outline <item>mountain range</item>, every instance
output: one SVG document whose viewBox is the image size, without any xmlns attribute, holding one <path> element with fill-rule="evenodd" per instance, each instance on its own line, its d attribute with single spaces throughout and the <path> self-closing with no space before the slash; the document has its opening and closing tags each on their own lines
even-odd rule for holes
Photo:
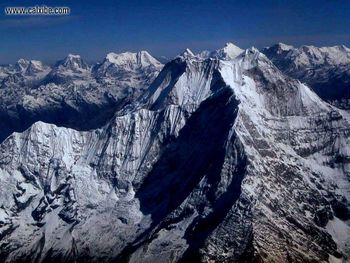
<svg viewBox="0 0 350 263">
<path fill-rule="evenodd" d="M 262 52 L 284 73 L 289 76 L 300 80 L 309 86 L 324 100 L 342 109 L 350 109 L 350 49 L 343 45 L 339 46 L 328 47 L 302 46 L 298 48 L 280 43 L 273 46 L 263 49 Z"/>
<path fill-rule="evenodd" d="M 0 205 L 0 261 L 5 262 L 331 262 L 350 262 L 350 174 L 349 49 L 343 46 L 320 48 L 309 46 L 295 48 L 281 43 L 261 50 L 254 48 L 242 49 L 229 42 L 222 49 L 194 54 L 189 48 L 164 65 L 145 51 L 134 53 L 109 53 L 101 63 L 90 65 L 77 55 L 71 55 L 51 66 L 38 61 L 19 60 L 16 64 L 0 67 Z"/>
</svg>

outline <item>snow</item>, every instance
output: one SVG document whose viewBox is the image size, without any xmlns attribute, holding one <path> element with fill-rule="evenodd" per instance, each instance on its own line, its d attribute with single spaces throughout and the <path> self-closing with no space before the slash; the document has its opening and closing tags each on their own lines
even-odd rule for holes
<svg viewBox="0 0 350 263">
<path fill-rule="evenodd" d="M 81 59 L 81 56 L 80 55 L 72 54 L 68 54 L 67 57 L 69 59 Z"/>
<path fill-rule="evenodd" d="M 224 48 L 216 51 L 212 54 L 212 56 L 217 57 L 224 60 L 231 60 L 235 58 L 242 53 L 243 53 L 244 50 L 243 50 L 237 46 L 232 43 L 226 43 Z"/>
<path fill-rule="evenodd" d="M 195 56 L 203 59 L 212 58 L 214 58 L 222 60 L 232 60 L 244 52 L 245 51 L 232 43 L 226 43 L 224 47 L 220 49 L 213 51 L 208 51 L 206 50 L 202 51 L 196 55 Z M 194 56 L 192 52 L 191 51 L 193 57 Z"/>
<path fill-rule="evenodd" d="M 10 220 L 9 216 L 6 211 L 2 208 L 0 208 L 0 224 L 2 224 L 8 222 Z"/>
<path fill-rule="evenodd" d="M 331 263 L 344 263 L 343 259 L 334 257 L 333 255 L 329 255 L 329 259 L 328 262 Z"/>
<path fill-rule="evenodd" d="M 322 47 L 317 47 L 310 45 L 304 45 L 298 48 L 288 45 L 280 43 L 275 46 L 272 46 L 271 49 L 277 47 L 276 53 L 279 54 L 281 50 L 287 52 L 285 58 L 290 60 L 294 62 L 297 67 L 305 66 L 308 67 L 312 67 L 318 65 L 323 65 L 325 66 L 330 65 L 334 66 L 345 65 L 350 63 L 350 49 L 344 46 Z M 271 48 L 264 48 L 265 51 Z"/>
<path fill-rule="evenodd" d="M 336 217 L 335 217 L 327 223 L 326 228 L 326 229 L 336 243 L 339 249 L 340 249 L 348 254 L 350 253 L 350 226 L 345 222 Z"/>
<path fill-rule="evenodd" d="M 285 44 L 280 42 L 279 44 L 278 42 L 278 46 L 281 50 L 285 51 L 288 51 L 294 48 L 293 46 Z"/>
<path fill-rule="evenodd" d="M 188 48 L 186 48 L 178 57 L 188 58 L 189 57 L 193 57 L 195 56 L 193 52 Z"/>
<path fill-rule="evenodd" d="M 135 95 L 123 94 L 128 101 L 128 106 L 115 111 L 115 115 L 98 128 L 81 131 L 38 121 L 23 132 L 12 133 L 0 146 L 0 182 L 1 190 L 0 219 L 18 226 L 14 232 L 7 235 L 0 242 L 7 242 L 17 248 L 8 258 L 14 260 L 22 254 L 32 256 L 35 250 L 40 262 L 51 248 L 58 256 L 67 255 L 74 249 L 93 260 L 115 258 L 130 244 L 137 250 L 130 255 L 131 261 L 141 259 L 152 261 L 159 259 L 159 255 L 170 261 L 178 260 L 191 245 L 192 234 L 196 234 L 195 223 L 212 221 L 211 213 L 227 209 L 208 236 L 201 234 L 194 237 L 203 240 L 203 260 L 221 255 L 221 261 L 237 261 L 236 253 L 245 252 L 248 231 L 254 236 L 254 245 L 267 256 L 266 261 L 285 262 L 285 240 L 288 236 L 290 257 L 320 261 L 325 245 L 332 253 L 332 248 L 321 242 L 326 241 L 325 229 L 316 225 L 312 220 L 318 208 L 330 207 L 326 197 L 331 196 L 347 197 L 346 164 L 341 168 L 328 166 L 327 162 L 337 153 L 348 155 L 349 129 L 349 116 L 324 102 L 305 85 L 284 75 L 257 49 L 251 48 L 244 51 L 229 42 L 224 48 L 213 52 L 220 57 L 210 58 L 208 51 L 196 56 L 189 50 L 158 74 L 163 66 L 146 52 L 109 53 L 103 63 L 97 65 L 93 73 L 90 67 L 78 72 L 73 69 L 85 65 L 80 57 L 70 57 L 73 68 L 62 66 L 59 70 L 67 84 L 49 83 L 38 91 L 45 95 L 38 98 L 35 90 L 22 97 L 25 109 L 37 111 L 46 105 L 51 109 L 58 106 L 51 101 L 63 101 L 81 111 L 74 98 L 78 97 L 101 106 L 106 91 L 111 92 L 116 100 L 121 93 L 135 86 Z M 192 169 L 198 158 L 207 157 L 205 151 L 213 140 L 213 149 L 222 152 L 222 160 L 216 164 L 212 157 L 201 167 L 203 171 L 187 191 L 174 192 L 184 199 L 166 212 L 158 222 L 152 208 L 163 214 L 169 203 L 166 199 L 171 188 L 166 180 L 176 180 L 168 167 L 172 157 L 177 161 L 188 154 L 191 158 L 185 160 L 180 168 Z M 350 255 L 348 251 L 349 224 L 335 217 L 326 227 L 342 253 Z M 146 194 L 160 193 L 158 205 L 145 204 L 145 198 L 140 193 L 143 186 L 150 191 Z M 242 190 L 237 199 L 228 198 L 226 207 L 216 205 L 232 193 L 232 187 Z M 287 217 L 307 226 L 318 238 L 309 235 Z M 29 204 L 20 211 L 14 199 L 14 193 L 20 202 Z M 329 116 L 334 111 L 344 119 L 330 121 Z M 192 136 L 191 144 L 182 142 L 186 131 Z M 223 92 L 227 103 L 213 104 L 213 98 L 223 98 Z M 148 185 L 144 182 L 158 171 L 159 176 Z M 198 129 L 192 124 L 195 119 L 208 129 Z M 225 134 L 215 134 L 222 126 L 228 129 Z M 33 211 L 39 211 L 40 219 L 32 217 Z M 330 262 L 337 262 L 335 256 L 329 255 Z M 189 175 L 178 173 L 185 181 Z M 88 90 L 83 85 L 95 84 Z M 217 136 L 206 137 L 209 131 Z M 234 177 L 244 176 L 242 182 Z M 18 211 L 15 217 L 9 211 Z M 247 164 L 243 164 L 242 159 L 247 158 Z M 197 146 L 199 155 L 193 152 Z M 305 243 L 313 244 L 305 248 Z"/>
<path fill-rule="evenodd" d="M 112 52 L 107 54 L 106 59 L 111 63 L 120 65 L 125 64 L 131 61 L 136 62 L 136 53 L 127 52 L 118 54 Z"/>
<path fill-rule="evenodd" d="M 126 52 L 117 54 L 112 52 L 107 54 L 106 59 L 109 63 L 115 64 L 120 66 L 123 67 L 129 67 L 133 65 L 139 65 L 143 67 L 154 66 L 156 67 L 161 65 L 162 64 L 153 57 L 146 51 L 139 51 L 141 52 L 134 53 L 130 52 Z"/>
</svg>

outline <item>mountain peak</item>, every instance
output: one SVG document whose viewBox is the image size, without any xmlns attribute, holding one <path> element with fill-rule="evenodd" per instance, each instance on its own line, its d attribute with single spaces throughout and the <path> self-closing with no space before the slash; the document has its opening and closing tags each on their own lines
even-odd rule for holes
<svg viewBox="0 0 350 263">
<path fill-rule="evenodd" d="M 36 73 L 45 71 L 49 70 L 49 67 L 45 65 L 40 61 L 34 60 L 30 60 L 29 63 L 28 67 L 26 69 L 26 74 L 33 75 L 37 74 Z"/>
<path fill-rule="evenodd" d="M 25 64 L 29 63 L 29 61 L 25 59 L 21 58 L 19 59 L 18 59 L 17 63 L 20 64 Z"/>
<path fill-rule="evenodd" d="M 137 53 L 138 61 L 138 62 L 144 66 L 150 66 L 148 65 L 158 66 L 162 65 L 161 63 L 146 51 L 141 51 Z"/>
<path fill-rule="evenodd" d="M 56 66 L 58 67 L 65 68 L 70 70 L 77 71 L 87 70 L 89 67 L 87 63 L 82 59 L 80 55 L 70 54 L 68 54 L 64 59 L 58 62 Z"/>
<path fill-rule="evenodd" d="M 186 58 L 188 57 L 192 57 L 195 56 L 193 52 L 188 48 L 187 48 L 178 56 Z"/>
<path fill-rule="evenodd" d="M 127 52 L 117 53 L 112 52 L 108 53 L 105 60 L 111 63 L 116 64 L 121 64 L 126 61 L 132 60 L 135 54 L 136 53 Z"/>
<path fill-rule="evenodd" d="M 224 49 L 237 49 L 242 50 L 240 48 L 231 42 L 227 42 L 224 47 Z"/>
<path fill-rule="evenodd" d="M 339 49 L 340 49 L 347 52 L 350 52 L 350 50 L 347 46 L 343 45 L 341 45 L 337 47 L 339 47 Z"/>
<path fill-rule="evenodd" d="M 130 52 L 116 53 L 112 52 L 108 53 L 106 57 L 105 62 L 122 66 L 129 66 L 136 65 L 140 66 L 145 67 L 152 65 L 157 67 L 162 65 L 161 63 L 152 56 L 146 51 L 140 51 L 136 53 Z"/>
<path fill-rule="evenodd" d="M 288 51 L 294 48 L 292 45 L 288 45 L 281 42 L 280 41 L 277 45 L 276 43 L 276 47 L 277 47 L 282 50 L 284 51 Z"/>
<path fill-rule="evenodd" d="M 212 53 L 210 56 L 213 57 L 225 60 L 231 60 L 235 58 L 243 52 L 245 50 L 243 50 L 237 46 L 232 43 L 228 42 L 229 43 L 226 43 L 224 47 L 213 52 Z"/>
<path fill-rule="evenodd" d="M 81 56 L 79 55 L 72 54 L 68 54 L 66 58 L 67 59 L 81 59 Z"/>
<path fill-rule="evenodd" d="M 22 58 L 21 58 L 16 62 L 15 66 L 17 69 L 17 70 L 21 71 L 25 71 L 28 66 L 30 62 L 29 61 Z"/>
</svg>

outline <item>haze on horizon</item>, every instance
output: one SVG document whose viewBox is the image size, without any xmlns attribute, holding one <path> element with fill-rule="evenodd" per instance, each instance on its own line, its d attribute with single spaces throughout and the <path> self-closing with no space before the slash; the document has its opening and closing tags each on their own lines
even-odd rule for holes
<svg viewBox="0 0 350 263">
<path fill-rule="evenodd" d="M 350 2 L 345 0 L 324 1 L 288 1 L 284 0 L 278 1 L 269 0 L 263 1 L 244 1 L 224 0 L 220 1 L 198 0 L 179 1 L 171 0 L 156 1 L 134 0 L 123 1 L 103 0 L 97 2 L 92 0 L 79 1 L 65 0 L 6 0 L 1 2 L 0 29 L 1 40 L 0 45 L 0 64 L 12 63 L 21 58 L 42 60 L 51 63 L 71 53 L 79 54 L 88 61 L 101 61 L 108 52 L 114 52 L 147 50 L 154 56 L 162 56 L 173 57 L 187 47 L 196 52 L 203 50 L 213 50 L 221 47 L 227 42 L 232 42 L 238 46 L 245 48 L 252 46 L 259 48 L 279 42 L 298 46 L 303 44 L 321 46 L 343 45 L 350 46 Z M 71 14 L 67 16 L 6 16 L 3 11 L 6 6 L 34 6 L 36 5 L 59 6 L 67 6 L 71 8 Z"/>
</svg>

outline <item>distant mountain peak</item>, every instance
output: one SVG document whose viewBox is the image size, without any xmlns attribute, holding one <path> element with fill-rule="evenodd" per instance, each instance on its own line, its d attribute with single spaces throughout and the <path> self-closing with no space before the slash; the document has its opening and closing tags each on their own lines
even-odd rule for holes
<svg viewBox="0 0 350 263">
<path fill-rule="evenodd" d="M 294 48 L 292 45 L 288 45 L 281 42 L 280 42 L 277 44 L 275 45 L 282 50 L 286 51 L 290 50 Z"/>
<path fill-rule="evenodd" d="M 68 54 L 66 58 L 67 59 L 81 59 L 81 56 L 76 54 Z"/>
<path fill-rule="evenodd" d="M 80 55 L 70 54 L 68 54 L 63 60 L 59 61 L 56 65 L 56 67 L 63 69 L 75 71 L 84 71 L 89 69 L 89 67 L 87 63 L 82 59 Z"/>
<path fill-rule="evenodd" d="M 36 60 L 30 60 L 29 63 L 28 67 L 26 69 L 26 74 L 31 75 L 35 75 L 37 73 L 41 72 L 48 71 L 50 68 L 40 61 Z"/>
<path fill-rule="evenodd" d="M 232 43 L 228 42 L 229 43 L 226 43 L 224 47 L 213 52 L 214 53 L 210 56 L 214 56 L 214 57 L 226 60 L 231 60 L 235 58 L 242 53 L 245 51 Z"/>
<path fill-rule="evenodd" d="M 16 67 L 18 71 L 25 71 L 28 66 L 30 62 L 29 61 L 22 58 L 21 58 L 16 62 L 15 67 Z"/>
<path fill-rule="evenodd" d="M 18 59 L 17 63 L 20 64 L 27 64 L 30 62 L 28 60 L 21 58 L 19 59 Z"/>
<path fill-rule="evenodd" d="M 232 60 L 236 58 L 236 57 L 244 52 L 245 51 L 234 44 L 230 42 L 227 42 L 224 46 L 223 48 L 213 51 L 210 52 L 210 51 L 205 50 L 199 53 L 197 56 L 201 58 L 214 58 L 224 60 Z"/>
<path fill-rule="evenodd" d="M 188 48 L 187 48 L 178 56 L 186 58 L 188 57 L 192 57 L 195 56 L 193 52 Z"/>
<path fill-rule="evenodd" d="M 229 50 L 231 49 L 240 50 L 238 51 L 242 50 L 242 49 L 233 43 L 231 42 L 227 42 L 224 47 L 224 49 Z"/>
<path fill-rule="evenodd" d="M 140 66 L 144 67 L 151 66 L 151 65 L 157 67 L 162 65 L 159 61 L 152 56 L 146 51 L 140 51 L 138 52 L 130 52 L 116 53 L 112 52 L 108 53 L 105 59 L 104 63 L 106 62 L 117 65 L 122 66 Z"/>
</svg>

